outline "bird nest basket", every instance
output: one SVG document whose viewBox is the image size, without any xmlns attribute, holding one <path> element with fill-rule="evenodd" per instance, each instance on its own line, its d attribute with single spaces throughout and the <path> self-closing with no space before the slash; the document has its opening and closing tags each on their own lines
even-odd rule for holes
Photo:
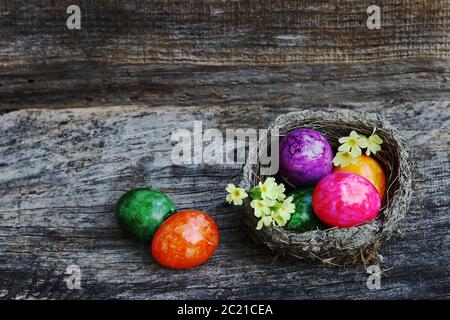
<svg viewBox="0 0 450 320">
<path fill-rule="evenodd" d="M 383 167 L 387 180 L 387 191 L 383 201 L 381 212 L 376 219 L 363 225 L 347 228 L 332 228 L 321 230 L 315 230 L 301 233 L 278 227 L 265 227 L 260 230 L 255 230 L 258 220 L 254 215 L 253 210 L 250 206 L 250 200 L 246 199 L 244 206 L 245 222 L 249 229 L 252 237 L 255 241 L 268 247 L 279 255 L 287 255 L 302 259 L 311 259 L 332 266 L 341 266 L 358 262 L 369 263 L 377 262 L 379 257 L 379 249 L 382 242 L 390 238 L 399 228 L 408 210 L 412 192 L 411 163 L 406 144 L 400 133 L 378 114 L 363 113 L 344 110 L 332 112 L 314 112 L 309 110 L 285 114 L 280 116 L 269 126 L 267 136 L 260 137 L 258 144 L 258 150 L 262 148 L 270 148 L 271 135 L 277 134 L 281 137 L 297 128 L 310 128 L 321 132 L 328 140 L 335 152 L 339 145 L 338 141 L 339 137 L 347 136 L 352 129 L 361 134 L 370 135 L 375 128 L 378 135 L 383 139 L 382 150 L 373 156 Z M 258 161 L 248 162 L 252 157 L 248 154 L 240 186 L 247 190 L 265 180 L 266 176 L 261 174 L 261 167 L 259 154 L 254 158 Z M 258 151 L 250 149 L 249 153 Z"/>
</svg>

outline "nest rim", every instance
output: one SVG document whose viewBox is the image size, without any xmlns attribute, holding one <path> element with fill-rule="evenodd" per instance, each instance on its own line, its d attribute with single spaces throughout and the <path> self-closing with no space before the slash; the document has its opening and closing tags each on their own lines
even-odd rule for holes
<svg viewBox="0 0 450 320">
<path fill-rule="evenodd" d="M 383 206 L 378 217 L 372 221 L 358 226 L 347 228 L 332 228 L 302 232 L 301 233 L 278 227 L 266 227 L 260 230 L 256 230 L 257 219 L 254 215 L 248 198 L 244 202 L 244 219 L 252 237 L 256 242 L 264 245 L 279 255 L 288 255 L 298 259 L 304 259 L 318 261 L 330 266 L 342 266 L 362 261 L 364 264 L 378 261 L 380 244 L 398 231 L 408 210 L 412 192 L 412 163 L 409 153 L 409 146 L 397 130 L 379 114 L 342 110 L 316 111 L 307 110 L 292 112 L 278 116 L 269 126 L 267 137 L 262 137 L 258 142 L 258 148 L 267 146 L 272 131 L 278 130 L 280 136 L 298 128 L 311 128 L 317 130 L 325 135 L 335 150 L 337 141 L 331 141 L 320 125 L 324 124 L 330 128 L 337 127 L 342 131 L 355 129 L 360 133 L 367 133 L 375 128 L 384 141 L 381 154 L 387 142 L 390 148 L 376 158 L 380 161 L 384 155 L 388 160 L 391 155 L 396 159 L 395 167 L 389 169 L 389 175 L 385 172 L 387 179 L 387 191 Z M 257 165 L 249 163 L 250 153 L 256 150 L 249 150 L 247 156 L 239 186 L 248 190 L 264 177 L 259 176 L 259 157 Z"/>
</svg>

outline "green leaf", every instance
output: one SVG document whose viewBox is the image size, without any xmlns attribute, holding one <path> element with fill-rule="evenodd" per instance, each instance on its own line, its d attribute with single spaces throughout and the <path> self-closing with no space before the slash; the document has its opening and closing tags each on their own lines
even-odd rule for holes
<svg viewBox="0 0 450 320">
<path fill-rule="evenodd" d="M 259 187 L 258 186 L 253 188 L 249 191 L 249 193 L 250 197 L 254 200 L 262 200 L 261 193 L 261 191 Z"/>
</svg>

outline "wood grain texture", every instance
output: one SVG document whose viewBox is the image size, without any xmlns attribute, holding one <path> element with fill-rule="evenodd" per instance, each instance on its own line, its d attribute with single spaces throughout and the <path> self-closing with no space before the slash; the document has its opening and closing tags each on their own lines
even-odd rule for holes
<svg viewBox="0 0 450 320">
<path fill-rule="evenodd" d="M 171 0 L 157 1 L 129 0 L 112 1 L 102 0 L 94 1 L 82 0 L 76 1 L 82 11 L 82 31 L 69 31 L 66 27 L 66 8 L 75 1 L 26 0 L 10 1 L 0 1 L 0 65 L 7 67 L 34 64 L 51 64 L 72 62 L 143 63 L 182 63 L 210 65 L 293 65 L 312 63 L 347 63 L 426 58 L 432 59 L 449 58 L 450 36 L 450 0 L 352 0 L 348 1 L 332 0 L 253 0 L 249 1 L 239 0 L 228 1 L 216 0 L 178 1 Z M 380 30 L 370 30 L 366 27 L 367 7 L 374 4 L 381 6 L 382 18 Z"/>
<path fill-rule="evenodd" d="M 118 105 L 164 106 L 169 105 L 187 106 L 192 105 L 241 106 L 246 105 L 281 106 L 295 106 L 309 104 L 341 104 L 359 102 L 384 101 L 394 101 L 400 103 L 407 101 L 442 100 L 450 100 L 450 65 L 448 60 L 416 60 L 358 64 L 301 65 L 282 67 L 228 67 L 220 66 L 123 64 L 67 63 L 48 65 L 32 64 L 20 67 L 0 69 L 0 111 L 28 108 L 51 108 L 92 107 Z"/>
<path fill-rule="evenodd" d="M 0 0 L 0 113 L 0 226 L 0 299 L 123 298 L 225 298 L 276 299 L 299 298 L 450 298 L 449 236 L 450 142 L 450 54 L 450 0 L 321 1 L 256 0 L 246 1 L 199 0 L 195 1 L 105 1 L 75 1 L 82 9 L 82 31 L 68 31 L 65 26 L 66 8 L 74 1 Z M 384 245 L 382 268 L 387 269 L 380 291 L 369 291 L 365 284 L 367 274 L 362 266 L 331 270 L 315 264 L 275 258 L 271 253 L 253 243 L 245 230 L 240 210 L 226 205 L 224 199 L 226 183 L 239 180 L 241 166 L 174 166 L 169 159 L 171 131 L 181 127 L 191 128 L 193 120 L 202 120 L 205 128 L 263 128 L 277 115 L 300 108 L 323 110 L 346 108 L 381 113 L 398 127 L 414 148 L 414 158 L 418 165 L 414 179 L 418 191 L 404 226 L 405 239 L 398 237 Z M 148 249 L 123 236 L 114 222 L 113 207 L 119 196 L 128 189 L 148 185 L 160 188 L 174 198 L 180 209 L 198 208 L 210 213 L 219 222 L 221 243 L 213 259 L 202 267 L 189 271 L 171 271 L 158 266 L 151 258 Z M 82 290 L 68 290 L 64 281 L 66 266 L 78 263 L 83 273 Z M 369 31 L 365 26 L 367 6 L 374 3 L 382 8 L 382 29 Z"/>
<path fill-rule="evenodd" d="M 0 297 L 6 299 L 142 298 L 147 299 L 170 298 L 239 298 L 262 299 L 315 298 L 450 298 L 450 232 L 450 205 L 448 196 L 450 184 L 450 101 L 425 101 L 413 103 L 356 103 L 338 106 L 314 105 L 297 107 L 247 106 L 230 108 L 225 106 L 148 107 L 140 106 L 50 110 L 23 110 L 0 115 Z M 395 238 L 384 245 L 382 268 L 387 269 L 380 290 L 367 290 L 365 269 L 361 266 L 337 269 L 286 259 L 275 259 L 271 253 L 251 241 L 243 225 L 240 209 L 228 206 L 224 200 L 226 183 L 239 181 L 241 166 L 174 166 L 168 156 L 172 148 L 169 135 L 177 128 L 192 128 L 193 120 L 202 120 L 205 128 L 263 128 L 277 115 L 302 108 L 321 110 L 344 108 L 381 113 L 397 127 L 414 149 L 413 157 L 418 164 L 414 178 L 418 191 L 404 225 L 404 238 Z M 220 225 L 221 242 L 215 256 L 206 264 L 190 271 L 172 271 L 159 266 L 152 260 L 148 249 L 123 236 L 115 223 L 113 213 L 114 204 L 123 192 L 131 188 L 149 185 L 160 188 L 174 199 L 179 209 L 198 208 L 210 213 Z M 66 266 L 78 263 L 83 273 L 81 290 L 68 290 L 64 281 Z"/>
</svg>

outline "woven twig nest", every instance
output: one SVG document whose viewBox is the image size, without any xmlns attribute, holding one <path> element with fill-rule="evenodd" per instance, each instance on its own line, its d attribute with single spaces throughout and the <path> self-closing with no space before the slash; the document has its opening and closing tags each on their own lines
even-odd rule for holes
<svg viewBox="0 0 450 320">
<path fill-rule="evenodd" d="M 339 146 L 338 138 L 349 134 L 351 130 L 369 136 L 375 128 L 378 135 L 383 139 L 382 150 L 374 156 L 384 169 L 387 180 L 387 190 L 380 215 L 373 221 L 359 226 L 348 228 L 333 228 L 322 230 L 315 230 L 301 233 L 277 227 L 265 227 L 260 230 L 255 230 L 258 220 L 254 215 L 253 210 L 250 206 L 250 200 L 246 199 L 244 205 L 245 221 L 254 240 L 267 246 L 278 254 L 291 256 L 301 259 L 309 259 L 318 260 L 326 264 L 340 266 L 361 261 L 365 263 L 378 261 L 378 252 L 381 242 L 391 237 L 398 229 L 408 210 L 412 190 L 411 163 L 405 142 L 396 129 L 380 116 L 376 114 L 362 113 L 344 110 L 332 112 L 316 112 L 308 111 L 294 112 L 279 116 L 269 127 L 268 137 L 263 137 L 258 141 L 259 148 L 268 148 L 271 132 L 277 129 L 280 137 L 297 128 L 310 128 L 322 132 L 335 150 Z M 260 164 L 252 164 L 247 161 L 251 158 L 250 153 L 243 170 L 241 186 L 247 190 L 257 185 L 259 181 L 264 181 L 266 177 L 260 174 L 261 170 Z"/>
</svg>

